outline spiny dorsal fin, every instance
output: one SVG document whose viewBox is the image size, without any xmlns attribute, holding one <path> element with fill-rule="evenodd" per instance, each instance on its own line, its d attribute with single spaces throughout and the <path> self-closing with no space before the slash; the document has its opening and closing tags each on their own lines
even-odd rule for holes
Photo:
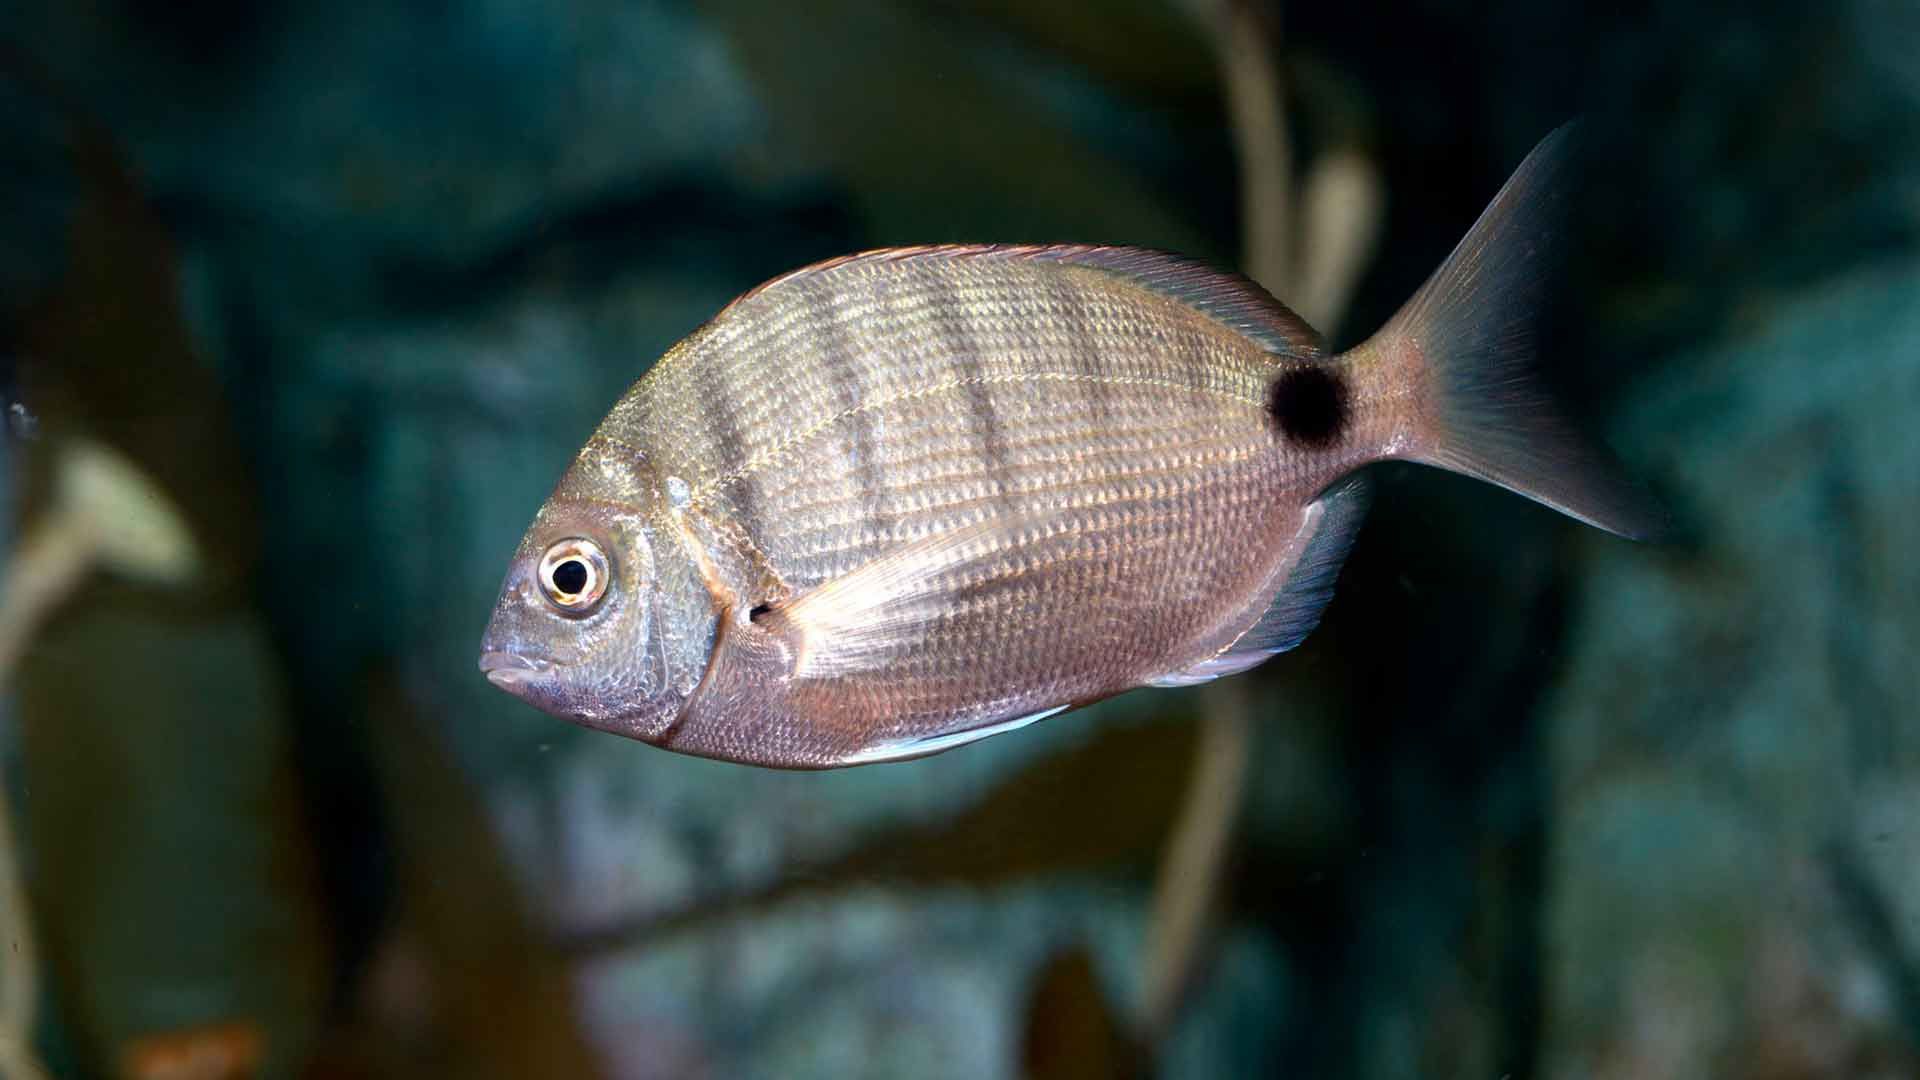
<svg viewBox="0 0 1920 1080">
<path fill-rule="evenodd" d="M 1184 303 L 1257 342 L 1270 352 L 1290 357 L 1308 358 L 1320 355 L 1324 348 L 1318 332 L 1259 285 L 1244 276 L 1220 271 L 1192 259 L 1152 249 L 1110 246 L 1056 246 L 1035 249 L 1029 258 L 1094 268 L 1115 274 L 1147 290 Z"/>
<path fill-rule="evenodd" d="M 791 271 L 762 284 L 734 301 L 736 305 L 789 282 L 856 266 L 931 260 L 1000 260 L 1051 263 L 1088 268 L 1111 274 L 1139 287 L 1191 307 L 1281 356 L 1312 358 L 1323 354 L 1322 339 L 1307 323 L 1251 279 L 1214 269 L 1193 259 L 1153 249 L 1106 245 L 1071 245 L 945 244 L 877 249 L 833 258 Z"/>
</svg>

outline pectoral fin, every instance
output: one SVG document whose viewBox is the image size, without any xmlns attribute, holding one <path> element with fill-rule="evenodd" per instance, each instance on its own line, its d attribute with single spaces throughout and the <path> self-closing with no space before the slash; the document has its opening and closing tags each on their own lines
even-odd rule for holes
<svg viewBox="0 0 1920 1080">
<path fill-rule="evenodd" d="M 795 678 L 824 679 L 881 669 L 927 641 L 951 612 L 955 596 L 972 586 L 1018 572 L 1018 548 L 1068 526 L 1051 514 L 995 517 L 904 544 L 860 568 L 806 592 L 760 617 L 769 630 L 783 635 L 795 646 Z"/>
</svg>

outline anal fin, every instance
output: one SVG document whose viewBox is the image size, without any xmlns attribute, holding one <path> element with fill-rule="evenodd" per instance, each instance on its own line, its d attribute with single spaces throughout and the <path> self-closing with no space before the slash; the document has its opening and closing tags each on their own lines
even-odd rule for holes
<svg viewBox="0 0 1920 1080">
<path fill-rule="evenodd" d="M 875 743 L 848 756 L 841 764 L 852 765 L 908 760 L 938 753 L 992 736 L 1019 729 L 1062 712 L 1072 706 L 1063 704 L 1008 719 L 993 722 L 977 727 L 927 736 Z"/>
<path fill-rule="evenodd" d="M 1303 525 L 1304 543 L 1284 574 L 1284 581 L 1263 613 L 1225 649 L 1193 666 L 1153 679 L 1149 685 L 1164 687 L 1195 685 L 1252 668 L 1272 656 L 1296 647 L 1313 631 L 1333 596 L 1335 583 L 1361 525 L 1370 500 L 1370 483 L 1364 474 L 1355 473 L 1333 484 L 1308 506 Z"/>
</svg>

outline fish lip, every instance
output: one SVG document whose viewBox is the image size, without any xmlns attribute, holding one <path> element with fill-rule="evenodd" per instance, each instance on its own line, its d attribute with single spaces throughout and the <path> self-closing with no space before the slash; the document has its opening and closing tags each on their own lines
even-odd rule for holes
<svg viewBox="0 0 1920 1080">
<path fill-rule="evenodd" d="M 479 657 L 479 669 L 494 685 L 510 690 L 528 684 L 547 680 L 553 676 L 559 666 L 550 661 L 526 657 L 518 654 L 504 651 L 485 651 Z"/>
</svg>

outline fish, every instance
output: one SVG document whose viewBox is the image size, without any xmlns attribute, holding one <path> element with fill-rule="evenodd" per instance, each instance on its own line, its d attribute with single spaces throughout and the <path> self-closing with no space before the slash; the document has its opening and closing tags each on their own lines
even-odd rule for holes
<svg viewBox="0 0 1920 1080">
<path fill-rule="evenodd" d="M 553 716 L 685 754 L 773 768 L 822 769 L 918 758 L 979 741 L 1139 687 L 1189 686 L 1242 672 L 1298 645 L 1318 624 L 1369 504 L 1368 464 L 1391 459 L 1422 463 L 1492 482 L 1622 538 L 1658 532 L 1661 509 L 1555 409 L 1536 376 L 1536 317 L 1569 157 L 1566 127 L 1532 150 L 1441 267 L 1375 335 L 1341 354 L 1257 283 L 1174 254 L 1107 245 L 940 245 L 864 251 L 797 269 L 743 294 L 667 352 L 619 399 L 564 472 L 513 554 L 483 639 L 480 667 L 492 683 Z"/>
</svg>

